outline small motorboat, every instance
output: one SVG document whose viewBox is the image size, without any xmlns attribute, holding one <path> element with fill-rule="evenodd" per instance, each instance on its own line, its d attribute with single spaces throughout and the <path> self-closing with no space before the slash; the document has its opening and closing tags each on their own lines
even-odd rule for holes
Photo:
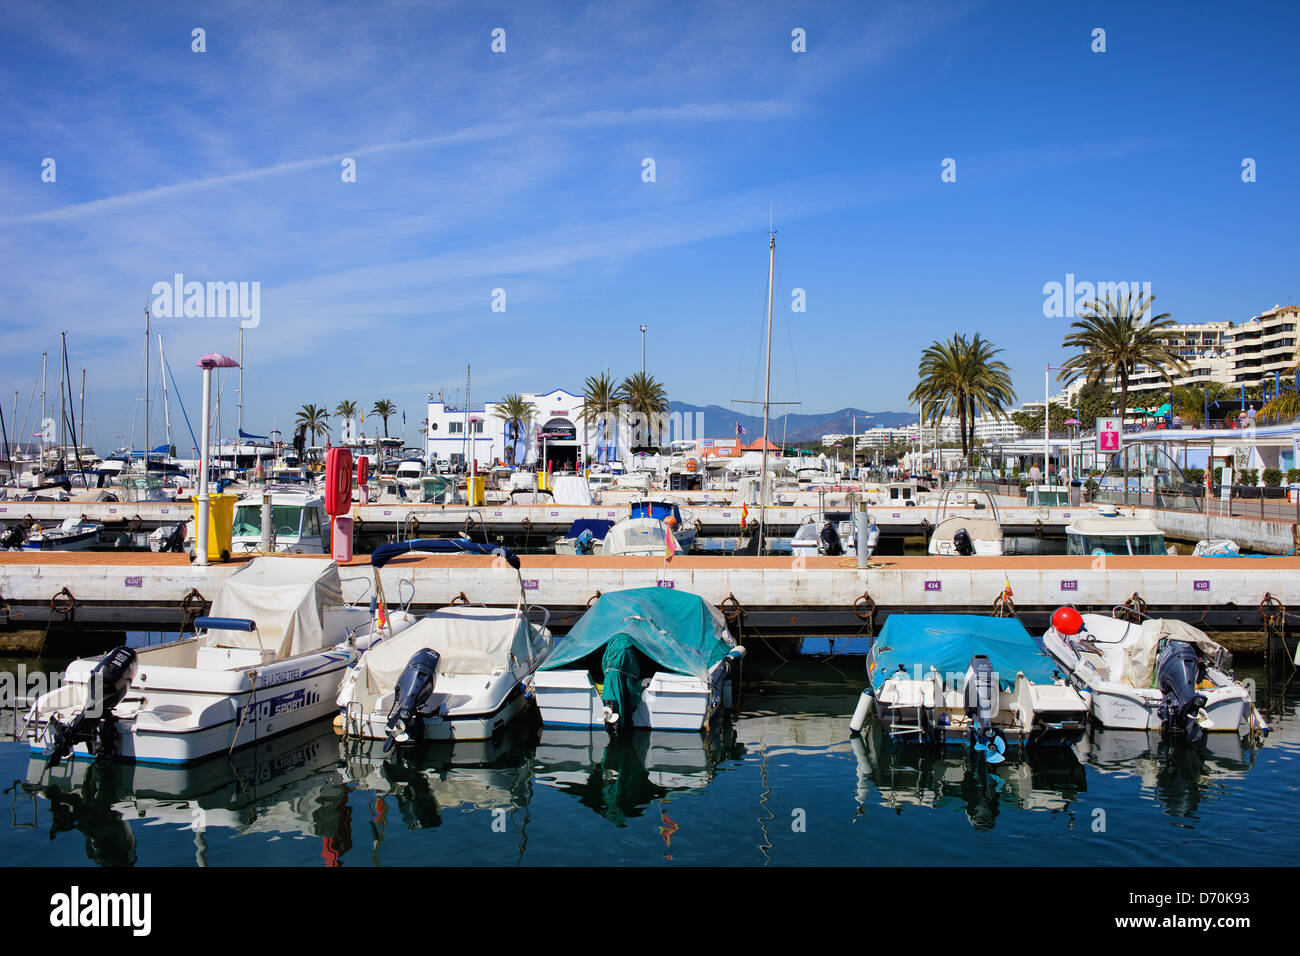
<svg viewBox="0 0 1300 956">
<path fill-rule="evenodd" d="M 810 517 L 801 524 L 791 540 L 791 551 L 796 556 L 838 556 L 856 551 L 856 530 L 852 513 L 845 511 L 835 512 L 824 512 Z M 868 556 L 873 553 L 879 539 L 879 529 L 868 516 Z"/>
<path fill-rule="evenodd" d="M 519 603 L 514 609 L 451 605 L 428 614 L 401 635 L 365 652 L 344 676 L 335 699 L 339 713 L 336 725 L 344 736 L 385 741 L 385 752 L 394 745 L 430 741 L 491 739 L 524 713 L 530 702 L 525 690 L 529 678 L 555 646 L 546 624 L 550 612 L 527 605 L 521 579 Z M 371 558 L 377 568 L 403 553 L 492 553 L 518 573 L 519 558 L 505 548 L 493 549 L 461 539 L 430 539 L 382 545 Z M 530 619 L 532 610 L 542 611 L 546 617 L 539 625 Z"/>
<path fill-rule="evenodd" d="M 1230 653 L 1192 625 L 1173 619 L 1150 619 L 1137 623 L 1096 614 L 1082 614 L 1069 607 L 1056 610 L 1042 644 L 1068 675 L 1070 680 L 1090 701 L 1092 716 L 1105 728 L 1129 730 L 1156 730 L 1189 735 L 1193 740 L 1204 732 L 1268 732 L 1251 699 L 1248 690 L 1232 676 Z"/>
<path fill-rule="evenodd" d="M 849 726 L 857 734 L 873 712 L 892 742 L 967 746 L 994 762 L 1001 762 L 1009 745 L 1069 742 L 1085 732 L 1089 704 L 1061 675 L 1059 667 L 1017 619 L 954 614 L 892 614 L 867 654 L 868 683 Z"/>
<path fill-rule="evenodd" d="M 579 519 L 574 521 L 566 535 L 558 540 L 555 545 L 555 554 L 560 555 L 590 555 L 603 553 L 604 541 L 615 522 L 608 519 Z"/>
<path fill-rule="evenodd" d="M 972 486 L 956 485 L 944 492 L 936 508 L 933 532 L 930 537 L 927 550 L 930 555 L 959 556 L 996 556 L 1004 554 L 1004 534 L 996 502 L 990 494 Z"/>
<path fill-rule="evenodd" d="M 233 520 L 231 550 L 233 555 L 263 552 L 297 554 L 326 554 L 330 551 L 328 539 L 330 523 L 325 510 L 324 497 L 312 491 L 285 485 L 279 488 L 267 487 L 271 498 L 270 523 L 263 533 L 264 493 L 260 492 L 243 497 L 235 503 Z M 269 549 L 265 549 L 264 542 L 269 537 Z"/>
<path fill-rule="evenodd" d="M 55 528 L 43 529 L 41 525 L 35 524 L 27 533 L 21 545 L 21 550 L 58 551 L 79 551 L 92 549 L 98 542 L 99 537 L 104 528 L 102 523 L 89 521 L 77 516 L 69 516 Z"/>
<path fill-rule="evenodd" d="M 731 708 L 744 648 L 737 645 L 722 614 L 696 594 L 653 586 L 602 594 L 533 677 L 533 687 L 544 725 L 702 731 L 719 708 Z"/>
<path fill-rule="evenodd" d="M 334 562 L 286 557 L 259 557 L 228 575 L 215 597 L 210 616 L 196 618 L 194 638 L 148 647 L 119 646 L 102 657 L 76 660 L 67 669 L 64 685 L 38 698 L 27 717 L 29 748 L 45 753 L 53 765 L 69 757 L 112 757 L 130 761 L 183 764 L 281 734 L 332 713 L 342 672 L 361 650 L 412 625 L 415 617 L 404 611 L 345 605 L 337 566 Z"/>
<path fill-rule="evenodd" d="M 1067 554 L 1096 556 L 1109 555 L 1163 555 L 1172 553 L 1171 546 L 1167 546 L 1163 533 L 1150 519 L 1120 514 L 1114 505 L 1100 505 L 1097 517 L 1076 517 L 1066 526 Z"/>
</svg>

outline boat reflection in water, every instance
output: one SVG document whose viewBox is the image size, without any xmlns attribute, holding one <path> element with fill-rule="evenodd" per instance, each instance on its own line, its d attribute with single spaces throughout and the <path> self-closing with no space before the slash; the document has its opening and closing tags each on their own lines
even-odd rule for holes
<svg viewBox="0 0 1300 956">
<path fill-rule="evenodd" d="M 526 808 L 531 791 L 534 761 L 528 756 L 537 739 L 537 722 L 526 720 L 512 722 L 505 731 L 488 740 L 454 741 L 429 741 L 384 753 L 384 740 L 349 738 L 337 743 L 344 778 L 356 788 L 371 792 L 373 802 L 381 803 L 388 796 L 395 798 L 400 816 L 408 829 L 421 830 L 441 826 L 444 812 L 460 809 L 511 810 Z M 375 854 L 382 840 L 380 823 L 387 810 L 374 815 Z"/>
<path fill-rule="evenodd" d="M 1074 745 L 1080 759 L 1099 772 L 1137 778 L 1171 816 L 1189 816 L 1195 813 L 1203 796 L 1213 797 L 1215 789 L 1225 781 L 1239 779 L 1253 766 L 1256 753 L 1248 738 L 1231 733 L 1205 734 L 1197 744 L 1191 746 L 1183 737 L 1165 737 L 1158 731 L 1125 731 L 1094 728 L 1092 734 Z"/>
<path fill-rule="evenodd" d="M 324 859 L 334 861 L 351 847 L 350 820 L 345 782 L 335 768 L 338 758 L 336 739 L 327 722 L 317 722 L 270 740 L 191 765 L 171 766 L 109 761 L 68 761 L 51 768 L 40 754 L 30 758 L 24 792 L 43 797 L 50 803 L 52 840 L 56 834 L 76 830 L 85 834 L 88 859 L 102 865 L 129 866 L 136 862 L 135 835 L 130 822 L 141 821 L 147 826 L 167 825 L 194 831 L 195 859 L 199 866 L 207 865 L 205 831 L 224 827 L 238 834 L 294 834 L 322 838 Z"/>
<path fill-rule="evenodd" d="M 964 806 L 969 822 L 976 830 L 992 830 L 999 812 L 1005 807 L 1054 812 L 1067 812 L 1079 794 L 1086 790 L 1085 770 L 1072 750 L 1066 746 L 1025 749 L 1019 759 L 1011 756 L 1000 764 L 990 765 L 973 752 L 959 754 L 922 745 L 889 743 L 880 722 L 873 717 L 861 733 L 849 739 L 857 760 L 858 778 L 857 800 L 862 807 L 874 802 L 900 813 L 908 806 L 938 808 Z"/>
<path fill-rule="evenodd" d="M 618 827 L 626 826 L 628 820 L 643 816 L 651 804 L 676 793 L 703 791 L 714 778 L 720 764 L 743 757 L 744 747 L 736 742 L 736 733 L 729 720 L 721 720 L 708 735 L 678 731 L 629 730 L 613 736 L 602 727 L 570 728 L 543 726 L 537 748 L 535 766 L 537 782 L 576 796 L 579 802 Z M 660 807 L 665 826 L 674 826 Z"/>
</svg>

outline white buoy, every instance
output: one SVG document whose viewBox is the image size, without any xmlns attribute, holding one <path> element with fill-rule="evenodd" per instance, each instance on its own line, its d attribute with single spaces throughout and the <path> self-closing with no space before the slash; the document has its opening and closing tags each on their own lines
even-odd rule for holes
<svg viewBox="0 0 1300 956">
<path fill-rule="evenodd" d="M 873 699 L 870 693 L 864 689 L 861 695 L 850 722 L 850 730 L 854 733 L 860 733 L 871 711 Z"/>
</svg>

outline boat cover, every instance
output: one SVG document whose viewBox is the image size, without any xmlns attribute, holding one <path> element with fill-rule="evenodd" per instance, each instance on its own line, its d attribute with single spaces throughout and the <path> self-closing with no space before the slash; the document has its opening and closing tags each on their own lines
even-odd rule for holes
<svg viewBox="0 0 1300 956">
<path fill-rule="evenodd" d="M 554 503 L 558 505 L 573 505 L 590 506 L 594 504 L 590 486 L 585 478 L 578 476 L 564 476 L 552 478 L 551 487 Z"/>
<path fill-rule="evenodd" d="M 1018 672 L 1023 672 L 1026 678 L 1035 683 L 1053 683 L 1053 672 L 1060 668 L 1017 619 L 955 614 L 930 615 L 920 614 L 894 614 L 889 617 L 873 645 L 868 661 L 868 679 L 878 692 L 888 678 L 898 672 L 901 666 L 909 679 L 924 679 L 932 666 L 943 676 L 965 674 L 972 657 L 978 654 L 987 656 L 1003 690 L 1011 690 Z"/>
<path fill-rule="evenodd" d="M 600 649 L 618 635 L 625 635 L 633 646 L 665 670 L 706 680 L 709 672 L 735 645 L 727 630 L 726 621 L 722 614 L 696 594 L 672 589 L 652 587 L 623 590 L 602 594 L 562 641 L 541 669 L 546 670 L 564 667 Z"/>
<path fill-rule="evenodd" d="M 608 519 L 579 519 L 574 521 L 565 537 L 571 539 L 576 539 L 585 531 L 590 531 L 596 540 L 604 540 L 608 532 L 613 526 L 615 522 Z"/>
<path fill-rule="evenodd" d="M 231 574 L 222 585 L 213 602 L 210 617 L 252 619 L 258 627 L 252 632 L 208 631 L 204 644 L 211 646 L 262 648 L 275 651 L 278 661 L 336 643 L 338 638 L 326 636 L 322 614 L 326 608 L 342 605 L 341 581 L 335 562 L 303 557 L 267 557 L 257 558 Z"/>
<path fill-rule="evenodd" d="M 1160 642 L 1165 639 L 1183 641 L 1195 645 L 1205 659 L 1215 666 L 1223 668 L 1230 667 L 1226 650 L 1201 631 L 1188 623 L 1174 619 L 1152 619 L 1143 622 L 1140 629 L 1130 628 L 1132 635 L 1126 642 L 1124 648 L 1126 652 L 1124 678 L 1134 688 L 1150 688 L 1155 686 L 1155 670 L 1160 648 Z"/>
<path fill-rule="evenodd" d="M 383 641 L 366 652 L 357 665 L 358 698 L 367 703 L 392 691 L 412 656 L 421 649 L 432 649 L 439 654 L 438 674 L 489 674 L 496 669 L 509 669 L 521 663 L 530 673 L 550 652 L 554 644 L 549 633 L 530 625 L 524 613 L 517 609 L 457 606 L 443 608 L 431 613 L 393 638 Z"/>
</svg>

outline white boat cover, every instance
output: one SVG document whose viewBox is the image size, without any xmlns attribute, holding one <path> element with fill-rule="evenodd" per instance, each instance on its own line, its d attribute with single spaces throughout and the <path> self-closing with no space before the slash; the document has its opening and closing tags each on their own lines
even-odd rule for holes
<svg viewBox="0 0 1300 956">
<path fill-rule="evenodd" d="M 257 557 L 228 577 L 213 600 L 211 617 L 244 618 L 256 621 L 257 629 L 252 632 L 222 630 L 208 632 L 204 643 L 209 646 L 261 648 L 275 651 L 277 661 L 296 656 L 337 642 L 324 634 L 323 609 L 343 605 L 340 577 L 336 563 L 311 557 Z"/>
<path fill-rule="evenodd" d="M 1127 653 L 1124 674 L 1125 680 L 1135 688 L 1152 688 L 1159 643 L 1164 638 L 1193 643 L 1209 661 L 1216 661 L 1223 652 L 1223 648 L 1198 629 L 1185 622 L 1174 619 L 1154 619 L 1144 621 L 1141 627 L 1126 643 L 1125 649 Z"/>
<path fill-rule="evenodd" d="M 757 477 L 750 478 L 746 477 L 739 480 L 737 484 L 737 489 L 732 498 L 731 505 L 738 507 L 744 505 L 755 507 L 759 505 L 760 481 Z M 773 506 L 775 502 L 772 482 L 770 478 L 766 485 L 766 506 Z"/>
<path fill-rule="evenodd" d="M 594 503 L 590 487 L 586 479 L 579 476 L 554 477 L 551 489 L 555 505 L 573 505 L 590 506 Z"/>
<path fill-rule="evenodd" d="M 548 656 L 553 646 L 549 633 L 531 626 L 521 610 L 510 609 L 459 606 L 443 608 L 431 613 L 395 637 L 369 649 L 357 664 L 357 697 L 368 703 L 391 691 L 413 655 L 421 649 L 432 649 L 440 655 L 438 673 L 447 675 L 488 674 L 499 668 L 509 669 L 520 663 L 530 672 Z"/>
<path fill-rule="evenodd" d="M 664 523 L 658 519 L 649 517 L 620 519 L 607 533 L 603 542 L 601 554 L 605 556 L 662 552 L 666 550 L 666 531 Z"/>
</svg>

